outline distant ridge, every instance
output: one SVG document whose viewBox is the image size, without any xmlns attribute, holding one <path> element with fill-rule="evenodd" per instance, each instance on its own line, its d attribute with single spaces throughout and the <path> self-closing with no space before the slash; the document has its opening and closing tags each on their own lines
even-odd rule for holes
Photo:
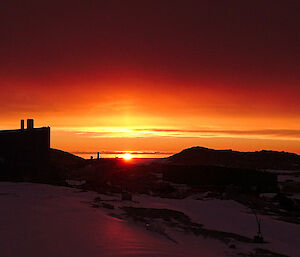
<svg viewBox="0 0 300 257">
<path fill-rule="evenodd" d="M 270 151 L 265 150 L 252 152 L 243 152 L 228 150 L 216 150 L 198 146 L 194 147 L 188 148 L 163 160 L 164 163 L 178 165 L 210 165 L 227 167 L 240 168 L 270 169 L 279 170 L 300 170 L 300 155 L 295 154 L 286 152 Z"/>
</svg>

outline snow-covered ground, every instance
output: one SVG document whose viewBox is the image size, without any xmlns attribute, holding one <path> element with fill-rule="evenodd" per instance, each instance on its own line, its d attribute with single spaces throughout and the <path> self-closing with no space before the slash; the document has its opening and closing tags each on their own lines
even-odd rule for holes
<svg viewBox="0 0 300 257">
<path fill-rule="evenodd" d="M 177 210 L 186 214 L 195 222 L 203 224 L 205 228 L 234 233 L 253 238 L 257 231 L 254 215 L 244 206 L 234 201 L 213 199 L 203 200 L 196 200 L 196 196 L 181 200 L 161 198 L 144 195 L 133 195 L 134 202 L 128 201 L 120 202 L 120 195 L 110 196 L 89 192 L 81 192 L 75 189 L 45 185 L 25 183 L 8 183 L 0 182 L 0 257 L 24 257 L 41 256 L 45 257 L 122 256 L 197 256 L 210 257 L 235 256 L 241 252 L 246 253 L 257 247 L 267 249 L 293 257 L 300 257 L 300 225 L 279 221 L 269 216 L 262 216 L 262 229 L 263 235 L 268 244 L 250 244 L 235 242 L 237 249 L 231 249 L 225 244 L 214 239 L 189 234 L 168 228 L 167 232 L 178 244 L 157 233 L 146 230 L 145 227 L 124 220 L 111 217 L 109 213 L 122 211 L 116 207 L 127 206 L 154 208 L 163 208 Z M 114 205 L 116 209 L 112 210 L 102 208 L 91 208 L 90 203 L 98 196 L 107 203 Z"/>
<path fill-rule="evenodd" d="M 91 208 L 88 202 L 92 201 L 97 194 L 92 192 L 84 193 L 74 189 L 47 185 L 24 183 L 12 183 L 0 182 L 0 257 L 84 257 L 107 256 L 195 256 L 215 257 L 228 256 L 229 248 L 220 242 L 212 239 L 206 239 L 188 234 L 173 234 L 179 244 L 174 243 L 163 236 L 131 223 L 111 217 L 102 209 Z"/>
<path fill-rule="evenodd" d="M 198 223 L 204 224 L 205 228 L 213 229 L 227 232 L 231 232 L 252 238 L 257 232 L 257 227 L 254 214 L 244 206 L 232 200 L 223 200 L 213 199 L 205 201 L 195 200 L 192 198 L 182 200 L 170 199 L 155 198 L 147 196 L 142 196 L 134 198 L 145 206 L 155 208 L 167 208 L 177 210 L 185 213 L 194 221 Z M 277 220 L 269 216 L 259 216 L 262 220 L 262 230 L 264 239 L 270 243 L 260 247 L 291 256 L 300 256 L 300 225 L 285 222 Z"/>
</svg>

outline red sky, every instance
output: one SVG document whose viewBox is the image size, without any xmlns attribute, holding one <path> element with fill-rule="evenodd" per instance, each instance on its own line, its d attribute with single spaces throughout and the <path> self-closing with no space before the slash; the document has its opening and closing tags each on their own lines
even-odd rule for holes
<svg viewBox="0 0 300 257">
<path fill-rule="evenodd" d="M 19 127 L 20 118 L 34 117 L 38 126 L 50 125 L 52 129 L 52 146 L 70 151 L 126 150 L 175 152 L 183 148 L 198 145 L 210 147 L 243 150 L 271 149 L 291 151 L 300 153 L 300 32 L 300 1 L 255 0 L 247 1 L 146 1 L 63 1 L 0 1 L 0 129 Z"/>
</svg>

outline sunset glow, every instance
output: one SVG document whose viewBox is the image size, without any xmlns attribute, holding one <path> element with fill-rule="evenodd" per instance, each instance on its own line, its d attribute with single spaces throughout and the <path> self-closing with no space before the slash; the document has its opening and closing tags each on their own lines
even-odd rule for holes
<svg viewBox="0 0 300 257">
<path fill-rule="evenodd" d="M 274 4 L 271 8 L 267 1 L 238 1 L 234 3 L 203 1 L 175 1 L 167 4 L 162 1 L 135 1 L 130 6 L 126 1 L 108 2 L 102 5 L 102 1 L 91 3 L 82 1 L 71 5 L 64 1 L 56 5 L 46 1 L 27 1 L 22 6 L 10 1 L 4 1 L 0 9 L 2 35 L 1 39 L 0 78 L 0 129 L 18 128 L 20 118 L 34 118 L 37 126 L 51 126 L 51 147 L 73 152 L 124 151 L 129 149 L 134 151 L 172 153 L 196 145 L 219 149 L 230 149 L 248 151 L 267 149 L 300 153 L 300 117 L 299 22 L 297 8 L 291 4 L 284 7 Z"/>
<path fill-rule="evenodd" d="M 54 256 L 59 257 L 108 256 L 112 257 L 181 256 L 229 257 L 240 256 L 294 256 L 300 253 L 300 40 L 300 0 L 91 0 L 32 0 L 20 1 L 0 1 L 0 189 L 0 257 Z"/>
<path fill-rule="evenodd" d="M 133 157 L 133 155 L 129 153 L 125 153 L 127 154 L 123 154 L 122 157 L 124 160 L 131 160 Z"/>
</svg>

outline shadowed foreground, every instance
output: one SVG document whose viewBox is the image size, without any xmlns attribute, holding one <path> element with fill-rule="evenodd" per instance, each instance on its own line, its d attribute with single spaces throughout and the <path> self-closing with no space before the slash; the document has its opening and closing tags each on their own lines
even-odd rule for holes
<svg viewBox="0 0 300 257">
<path fill-rule="evenodd" d="M 1 227 L 0 236 L 0 251 L 2 257 L 21 257 L 42 256 L 46 257 L 91 256 L 209 256 L 224 256 L 228 249 L 218 241 L 210 239 L 205 239 L 191 235 L 174 233 L 172 236 L 177 240 L 177 244 L 158 234 L 147 230 L 134 224 L 107 215 L 103 210 L 92 208 L 87 203 L 95 197 L 96 193 L 83 193 L 73 189 L 46 185 L 25 183 L 12 183 L 0 182 L 0 223 Z"/>
</svg>

